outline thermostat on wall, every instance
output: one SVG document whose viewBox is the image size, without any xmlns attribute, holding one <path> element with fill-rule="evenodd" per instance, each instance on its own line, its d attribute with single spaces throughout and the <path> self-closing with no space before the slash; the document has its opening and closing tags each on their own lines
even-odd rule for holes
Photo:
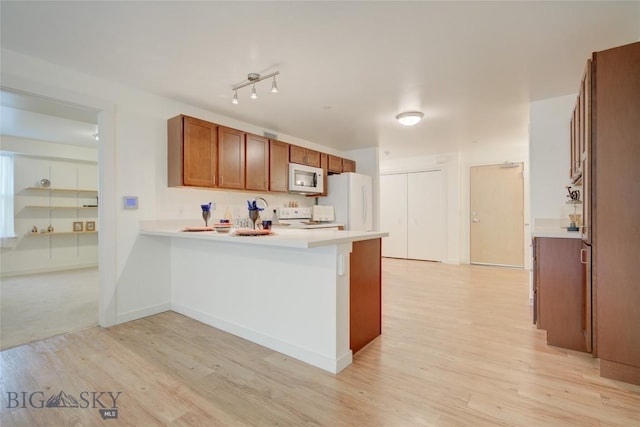
<svg viewBox="0 0 640 427">
<path fill-rule="evenodd" d="M 136 196 L 124 196 L 124 209 L 137 209 L 138 207 L 138 197 Z"/>
</svg>

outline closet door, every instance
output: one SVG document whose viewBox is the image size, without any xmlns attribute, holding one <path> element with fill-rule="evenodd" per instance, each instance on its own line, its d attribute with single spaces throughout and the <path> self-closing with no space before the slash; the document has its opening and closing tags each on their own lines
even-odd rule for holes
<svg viewBox="0 0 640 427">
<path fill-rule="evenodd" d="M 390 234 L 382 240 L 382 256 L 386 257 L 401 258 L 407 258 L 407 174 L 402 174 L 380 175 L 380 229 Z"/>
<path fill-rule="evenodd" d="M 445 226 L 444 215 L 445 211 L 442 175 L 442 171 L 436 170 L 407 174 L 407 203 L 408 207 L 407 230 L 407 258 L 412 259 L 435 261 L 442 261 L 443 255 L 444 230 Z"/>
</svg>

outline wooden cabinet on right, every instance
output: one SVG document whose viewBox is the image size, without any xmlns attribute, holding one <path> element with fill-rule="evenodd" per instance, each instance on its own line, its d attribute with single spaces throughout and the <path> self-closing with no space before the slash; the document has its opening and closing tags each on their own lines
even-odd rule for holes
<svg viewBox="0 0 640 427">
<path fill-rule="evenodd" d="M 342 163 L 343 167 L 342 168 L 342 172 L 356 172 L 356 162 L 352 160 L 346 159 L 342 159 Z"/>
<path fill-rule="evenodd" d="M 347 159 L 332 155 L 328 155 L 328 173 L 333 174 L 337 174 L 345 172 L 356 172 L 356 165 L 354 160 Z"/>
<path fill-rule="evenodd" d="M 343 171 L 343 158 L 332 155 L 328 155 L 328 157 L 327 172 L 332 173 L 342 173 Z"/>
<path fill-rule="evenodd" d="M 592 59 L 592 154 L 592 243 L 595 322 L 595 331 L 597 356 L 601 359 L 600 370 L 602 376 L 640 385 L 640 269 L 638 265 L 640 250 L 640 191 L 638 185 L 640 181 L 640 55 L 640 41 L 632 44 L 594 53 Z"/>
</svg>

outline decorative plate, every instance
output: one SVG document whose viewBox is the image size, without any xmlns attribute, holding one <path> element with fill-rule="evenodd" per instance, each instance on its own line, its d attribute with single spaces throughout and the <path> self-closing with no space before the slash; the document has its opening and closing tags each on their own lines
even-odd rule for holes
<svg viewBox="0 0 640 427">
<path fill-rule="evenodd" d="M 199 227 L 185 227 L 183 230 L 183 231 L 188 232 L 196 232 L 209 231 L 213 231 L 213 228 L 211 227 L 207 227 L 201 226 Z"/>
</svg>

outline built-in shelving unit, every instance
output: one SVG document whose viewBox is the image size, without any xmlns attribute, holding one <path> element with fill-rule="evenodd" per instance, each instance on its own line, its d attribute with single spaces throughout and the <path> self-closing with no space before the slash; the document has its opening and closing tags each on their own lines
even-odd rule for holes
<svg viewBox="0 0 640 427">
<path fill-rule="evenodd" d="M 65 232 L 53 232 L 35 233 L 29 232 L 31 233 L 26 233 L 26 236 L 31 237 L 45 236 L 56 235 L 73 235 L 92 234 L 96 234 L 99 232 L 95 231 L 83 231 L 81 232 L 67 231 Z"/>
<path fill-rule="evenodd" d="M 56 209 L 97 209 L 98 205 L 92 206 L 71 206 L 51 205 L 52 206 L 46 205 L 26 205 L 25 208 L 35 208 Z"/>
<path fill-rule="evenodd" d="M 76 189 L 64 188 L 44 187 L 27 187 L 26 190 L 45 191 L 54 192 L 58 192 L 81 193 L 96 193 L 97 195 L 98 190 L 90 189 Z"/>
</svg>

